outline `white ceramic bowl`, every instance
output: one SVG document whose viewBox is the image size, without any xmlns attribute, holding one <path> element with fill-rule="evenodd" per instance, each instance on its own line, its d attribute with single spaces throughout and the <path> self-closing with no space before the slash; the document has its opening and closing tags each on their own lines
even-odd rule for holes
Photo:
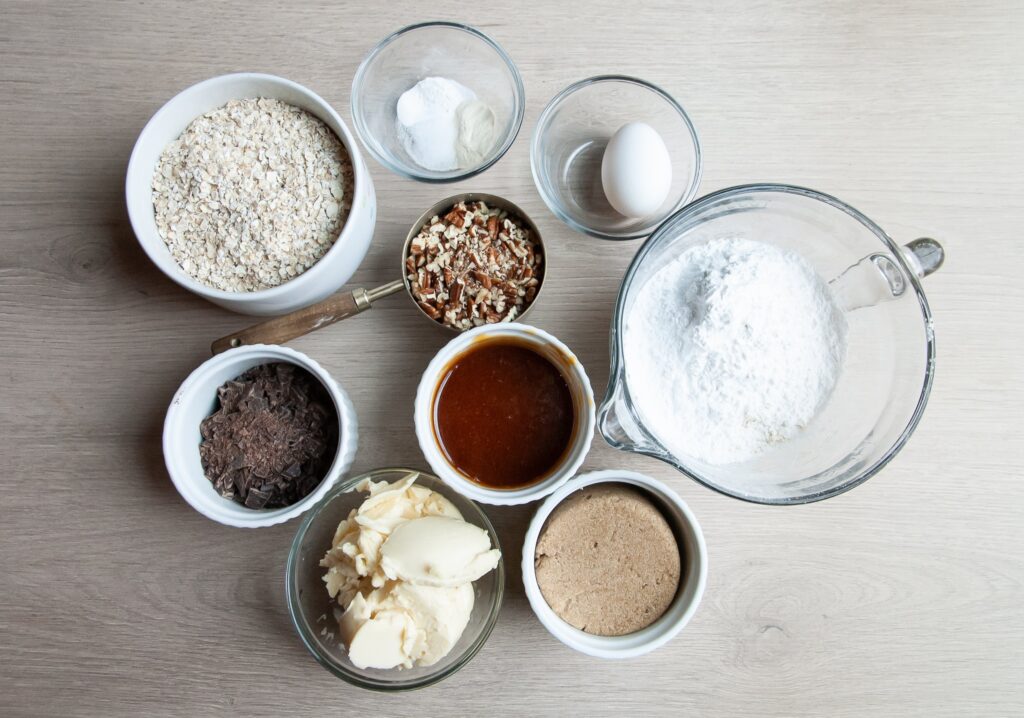
<svg viewBox="0 0 1024 718">
<path fill-rule="evenodd" d="M 209 518 L 224 524 L 239 527 L 264 527 L 281 523 L 299 515 L 317 503 L 350 468 L 356 451 L 358 436 L 357 418 L 348 395 L 318 363 L 305 355 L 286 347 L 267 345 L 252 345 L 229 350 L 203 362 L 180 386 L 169 407 L 163 428 L 163 448 L 166 467 L 177 490 L 192 507 Z M 277 362 L 289 363 L 302 367 L 318 378 L 333 399 L 339 420 L 338 448 L 333 463 L 319 486 L 302 500 L 284 508 L 264 510 L 251 509 L 219 495 L 204 473 L 199 453 L 201 421 L 214 411 L 217 401 L 217 389 L 227 381 L 235 378 L 254 366 Z"/>
<path fill-rule="evenodd" d="M 338 290 L 353 274 L 367 252 L 373 233 L 376 217 L 376 202 L 373 184 L 360 150 L 341 118 L 321 97 L 301 85 L 273 75 L 253 73 L 237 73 L 212 78 L 185 89 L 165 104 L 146 124 L 136 143 L 129 162 L 126 180 L 127 209 L 133 229 L 143 249 L 162 272 L 181 286 L 227 309 L 252 315 L 273 315 L 286 313 L 321 300 Z M 343 143 L 352 161 L 355 179 L 352 209 L 338 238 L 320 260 L 305 272 L 276 287 L 250 292 L 229 292 L 206 286 L 186 273 L 173 258 L 159 234 L 155 221 L 151 183 L 160 155 L 168 144 L 179 136 L 196 117 L 222 106 L 231 100 L 255 97 L 274 98 L 304 109 L 324 122 Z"/>
<path fill-rule="evenodd" d="M 689 621 L 695 612 L 703 594 L 707 576 L 707 553 L 702 531 L 694 515 L 678 495 L 664 483 L 635 472 L 620 470 L 607 470 L 584 474 L 568 482 L 548 498 L 537 510 L 527 532 L 522 551 L 522 574 L 526 595 L 535 614 L 550 633 L 567 646 L 590 656 L 609 659 L 631 658 L 650 652 L 672 639 Z M 581 488 L 598 483 L 619 483 L 632 485 L 648 493 L 660 507 L 683 544 L 684 572 L 677 595 L 665 614 L 652 624 L 634 633 L 615 637 L 596 636 L 577 629 L 559 617 L 546 602 L 537 583 L 534 560 L 539 535 L 550 514 L 567 497 Z"/>
<path fill-rule="evenodd" d="M 451 487 L 473 500 L 496 505 L 516 505 L 540 499 L 554 491 L 577 472 L 590 448 L 595 425 L 595 403 L 589 379 L 581 363 L 565 344 L 547 332 L 528 325 L 516 323 L 499 323 L 479 327 L 460 334 L 437 353 L 424 372 L 418 387 L 414 408 L 415 430 L 420 447 L 435 474 Z M 576 429 L 570 449 L 560 464 L 542 481 L 524 488 L 504 490 L 487 488 L 465 477 L 448 463 L 435 437 L 434 424 L 434 404 L 435 390 L 444 372 L 452 360 L 475 343 L 492 339 L 498 337 L 514 337 L 529 344 L 558 366 L 568 381 L 576 410 Z"/>
</svg>

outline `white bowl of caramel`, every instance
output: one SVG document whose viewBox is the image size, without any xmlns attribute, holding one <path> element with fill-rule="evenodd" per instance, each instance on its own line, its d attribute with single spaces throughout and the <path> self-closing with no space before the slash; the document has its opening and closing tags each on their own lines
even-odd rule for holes
<svg viewBox="0 0 1024 718">
<path fill-rule="evenodd" d="M 588 376 L 573 352 L 553 335 L 531 326 L 509 322 L 482 326 L 459 335 L 438 352 L 422 376 L 415 402 L 415 426 L 419 444 L 431 468 L 445 483 L 466 496 L 480 502 L 501 505 L 521 504 L 543 498 L 557 489 L 576 473 L 588 452 L 595 427 L 595 402 Z"/>
</svg>

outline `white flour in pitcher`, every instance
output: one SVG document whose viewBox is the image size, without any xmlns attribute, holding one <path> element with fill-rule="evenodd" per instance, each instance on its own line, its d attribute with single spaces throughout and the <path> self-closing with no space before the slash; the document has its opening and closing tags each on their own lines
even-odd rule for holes
<svg viewBox="0 0 1024 718">
<path fill-rule="evenodd" d="M 795 435 L 817 414 L 834 389 L 846 353 L 846 320 L 826 285 L 804 257 L 761 242 L 733 238 L 715 240 L 688 249 L 656 273 L 642 286 L 626 319 L 624 345 L 628 389 L 647 426 L 672 453 L 716 465 L 744 461 Z"/>
</svg>

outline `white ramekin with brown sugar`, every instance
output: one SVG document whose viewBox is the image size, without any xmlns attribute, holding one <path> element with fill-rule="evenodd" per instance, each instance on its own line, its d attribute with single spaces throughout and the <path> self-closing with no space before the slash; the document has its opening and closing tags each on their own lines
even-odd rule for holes
<svg viewBox="0 0 1024 718">
<path fill-rule="evenodd" d="M 581 475 L 564 484 L 546 499 L 536 512 L 527 531 L 522 550 L 522 573 L 525 592 L 535 614 L 549 632 L 567 646 L 590 656 L 609 659 L 631 658 L 645 654 L 663 645 L 677 635 L 693 616 L 701 599 L 707 580 L 707 552 L 703 534 L 695 516 L 679 495 L 665 484 L 645 475 L 625 470 L 603 470 Z M 558 615 L 544 598 L 537 580 L 535 558 L 539 539 L 549 518 L 562 502 L 576 492 L 590 486 L 608 483 L 620 484 L 639 490 L 657 506 L 675 533 L 682 561 L 682 570 L 675 598 L 659 618 L 640 630 L 625 635 L 605 636 L 588 633 L 573 626 Z M 630 596 L 622 595 L 622 600 L 630 600 Z"/>
</svg>

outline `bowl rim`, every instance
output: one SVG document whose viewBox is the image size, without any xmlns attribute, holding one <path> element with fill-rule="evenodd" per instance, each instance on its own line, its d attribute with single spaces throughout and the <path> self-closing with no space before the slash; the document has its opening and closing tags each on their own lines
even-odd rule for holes
<svg viewBox="0 0 1024 718">
<path fill-rule="evenodd" d="M 278 299 L 313 281 L 314 278 L 329 271 L 324 260 L 342 254 L 346 232 L 357 223 L 352 220 L 355 213 L 366 211 L 355 201 L 364 187 L 371 187 L 369 173 L 362 161 L 358 144 L 340 115 L 323 97 L 303 85 L 283 77 L 267 73 L 251 72 L 238 72 L 215 76 L 195 83 L 181 90 L 169 99 L 151 116 L 138 135 L 127 165 L 125 184 L 125 199 L 130 223 L 139 244 L 156 267 L 167 277 L 184 288 L 207 299 L 251 302 Z M 348 216 L 328 250 L 307 270 L 276 286 L 248 292 L 238 292 L 218 289 L 204 284 L 187 273 L 172 257 L 168 259 L 160 255 L 156 247 L 167 245 L 159 234 L 150 232 L 131 199 L 134 175 L 141 171 L 142 146 L 160 120 L 175 111 L 176 107 L 189 101 L 191 97 L 212 86 L 228 84 L 247 80 L 256 80 L 281 86 L 304 96 L 324 113 L 337 128 L 318 116 L 339 139 L 349 155 L 354 174 L 353 203 Z M 152 188 L 148 192 L 150 199 L 146 204 L 152 213 Z M 204 113 L 193 115 L 190 123 Z"/>
<path fill-rule="evenodd" d="M 346 392 L 320 364 L 306 355 L 288 347 L 273 345 L 255 344 L 231 349 L 211 357 L 195 368 L 176 390 L 165 416 L 162 433 L 162 448 L 166 470 L 179 495 L 194 509 L 205 517 L 222 524 L 239 528 L 263 528 L 283 523 L 309 510 L 347 473 L 354 459 L 358 443 L 358 423 L 353 406 Z M 319 380 L 331 397 L 335 405 L 339 427 L 338 444 L 333 462 L 317 488 L 302 499 L 288 506 L 276 509 L 251 509 L 219 496 L 217 500 L 229 502 L 245 510 L 241 515 L 231 515 L 212 510 L 196 492 L 210 487 L 210 483 L 203 472 L 188 471 L 176 449 L 177 439 L 185 400 L 194 394 L 207 375 L 240 357 L 249 356 L 264 363 L 285 362 L 302 367 Z"/>
<path fill-rule="evenodd" d="M 625 399 L 624 405 L 646 440 L 654 447 L 661 447 L 660 442 L 645 428 L 630 398 L 624 375 L 624 361 L 621 335 L 624 321 L 626 291 L 640 264 L 658 241 L 682 219 L 724 198 L 759 192 L 790 194 L 816 200 L 841 211 L 871 231 L 894 258 L 913 290 L 922 314 L 925 336 L 925 371 L 918 400 L 905 428 L 881 457 L 850 480 L 834 488 L 800 496 L 780 499 L 750 496 L 713 482 L 679 460 L 657 450 L 642 447 L 628 448 L 610 439 L 601 431 L 607 443 L 618 450 L 635 452 L 661 460 L 696 482 L 720 494 L 755 504 L 781 506 L 807 504 L 838 496 L 862 484 L 883 469 L 902 449 L 920 422 L 929 399 L 934 380 L 936 352 L 936 343 L 932 313 L 919 278 L 896 243 L 876 223 L 854 207 L 831 195 L 802 186 L 779 183 L 752 183 L 729 187 L 710 193 L 672 214 L 651 235 L 636 253 L 623 276 L 616 299 L 609 338 L 611 361 L 607 389 L 599 410 L 599 427 L 603 425 L 604 418 L 616 405 L 615 391 L 621 391 Z"/>
<path fill-rule="evenodd" d="M 575 231 L 600 239 L 616 241 L 624 241 L 644 238 L 653 234 L 670 218 L 693 199 L 701 183 L 703 172 L 703 154 L 700 139 L 692 120 L 679 102 L 670 94 L 658 85 L 636 77 L 622 74 L 604 74 L 593 76 L 574 82 L 557 93 L 545 106 L 536 122 L 530 144 L 530 165 L 534 183 L 543 201 L 555 216 Z M 623 233 L 611 233 L 599 231 L 581 224 L 570 217 L 562 210 L 559 203 L 547 193 L 541 180 L 539 168 L 541 152 L 540 147 L 541 134 L 554 112 L 567 97 L 586 87 L 605 82 L 623 82 L 643 87 L 662 97 L 680 116 L 688 130 L 692 140 L 694 152 L 694 171 L 687 189 L 671 210 L 666 213 L 662 221 L 649 230 Z"/>
<path fill-rule="evenodd" d="M 486 622 L 478 636 L 462 655 L 444 670 L 406 683 L 396 684 L 377 681 L 348 672 L 320 654 L 303 620 L 298 619 L 302 614 L 292 588 L 298 563 L 298 554 L 306 534 L 327 503 L 338 495 L 351 491 L 363 480 L 381 478 L 398 473 L 417 474 L 417 481 L 424 477 L 429 482 L 459 493 L 436 476 L 426 471 L 402 467 L 385 467 L 371 470 L 338 483 L 321 498 L 300 524 L 290 545 L 285 570 L 285 598 L 292 624 L 306 649 L 321 666 L 337 677 L 360 688 L 383 692 L 401 692 L 419 689 L 435 684 L 456 673 L 472 660 L 488 640 L 497 622 L 504 597 L 505 585 L 505 555 L 501 548 L 499 536 L 485 511 L 470 498 L 460 494 L 475 511 L 473 518 L 484 527 L 495 547 L 502 552 L 495 570 L 497 582 L 493 602 Z M 430 486 L 433 491 L 437 486 Z"/>
<path fill-rule="evenodd" d="M 674 638 L 690 621 L 700 605 L 707 583 L 708 553 L 702 529 L 694 513 L 680 496 L 666 484 L 645 474 L 625 469 L 607 469 L 585 473 L 574 478 L 548 497 L 538 508 L 531 519 L 523 543 L 521 565 L 524 589 L 532 610 L 549 633 L 570 648 L 590 656 L 606 659 L 622 659 L 638 657 L 655 650 Z M 621 483 L 633 486 L 670 504 L 684 517 L 687 530 L 692 533 L 697 555 L 688 560 L 697 563 L 693 598 L 675 618 L 666 616 L 679 599 L 679 593 L 662 617 L 639 631 L 621 636 L 597 636 L 577 629 L 556 614 L 543 597 L 536 576 L 534 561 L 536 546 L 544 525 L 551 514 L 564 500 L 580 489 L 600 483 Z"/>
<path fill-rule="evenodd" d="M 547 332 L 534 326 L 517 322 L 502 322 L 473 328 L 454 337 L 436 353 L 422 374 L 414 401 L 414 426 L 420 448 L 428 464 L 440 479 L 455 491 L 475 501 L 502 506 L 518 505 L 538 500 L 556 491 L 572 478 L 583 464 L 592 445 L 596 422 L 596 399 L 587 373 L 578 357 L 558 338 Z M 570 367 L 575 379 L 580 383 L 586 402 L 583 425 L 579 427 L 570 451 L 576 453 L 558 471 L 539 482 L 519 489 L 505 490 L 487 488 L 466 478 L 449 465 L 442 455 L 434 437 L 433 420 L 433 404 L 435 389 L 442 372 L 452 358 L 466 350 L 472 344 L 502 334 L 512 336 L 526 336 L 553 347 L 569 359 Z"/>
<path fill-rule="evenodd" d="M 367 153 L 388 170 L 402 177 L 429 184 L 444 184 L 457 182 L 479 175 L 497 163 L 509 150 L 520 132 L 524 117 L 526 104 L 525 87 L 520 71 L 510 55 L 489 35 L 471 25 L 449 21 L 427 21 L 409 25 L 392 32 L 374 46 L 360 63 L 353 77 L 350 94 L 351 114 L 356 133 Z M 424 174 L 427 170 L 417 171 L 414 167 L 395 164 L 377 149 L 373 134 L 363 121 L 359 96 L 362 83 L 372 61 L 389 45 L 405 35 L 424 28 L 442 28 L 462 31 L 483 41 L 495 51 L 512 74 L 514 89 L 513 122 L 502 145 L 492 158 L 475 167 L 463 170 L 455 170 L 445 173 Z"/>
</svg>

